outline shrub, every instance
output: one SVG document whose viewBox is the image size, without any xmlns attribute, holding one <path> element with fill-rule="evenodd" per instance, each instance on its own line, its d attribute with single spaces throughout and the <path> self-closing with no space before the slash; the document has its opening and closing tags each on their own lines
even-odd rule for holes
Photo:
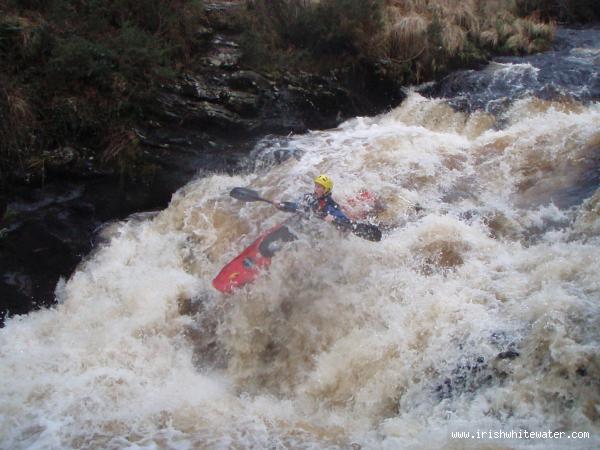
<svg viewBox="0 0 600 450">
<path fill-rule="evenodd" d="M 0 76 L 0 143 L 0 181 L 4 181 L 6 171 L 13 167 L 23 167 L 25 161 L 31 153 L 35 138 L 34 133 L 37 124 L 35 115 L 26 95 L 23 90 L 10 81 Z"/>
<path fill-rule="evenodd" d="M 117 71 L 126 79 L 132 83 L 145 81 L 163 77 L 168 77 L 175 74 L 170 69 L 169 49 L 162 46 L 159 40 L 155 37 L 136 27 L 125 26 L 111 43 L 111 47 L 114 48 L 116 55 Z"/>
<path fill-rule="evenodd" d="M 72 36 L 58 41 L 47 68 L 47 73 L 53 89 L 72 89 L 74 83 L 82 83 L 93 84 L 103 89 L 108 89 L 107 81 L 116 64 L 116 54 L 108 47 L 99 43 L 92 42 L 79 36 Z"/>
<path fill-rule="evenodd" d="M 100 153 L 109 141 L 114 143 L 119 139 L 105 139 L 107 135 L 116 136 L 111 130 L 128 128 L 141 117 L 143 102 L 152 96 L 157 85 L 174 76 L 180 68 L 194 64 L 199 41 L 195 34 L 196 29 L 204 20 L 202 2 L 197 0 L 6 0 L 0 4 L 0 89 L 0 170 L 7 170 L 17 164 L 26 165 L 26 160 L 37 154 L 36 161 L 43 167 L 43 150 L 63 146 L 86 147 Z M 105 160 L 112 163 L 124 155 L 131 159 L 128 152 L 114 150 L 122 148 L 113 144 Z"/>
<path fill-rule="evenodd" d="M 376 42 L 375 37 L 382 26 L 383 14 L 383 0 L 322 0 L 318 2 L 309 2 L 297 0 L 256 0 L 248 4 L 248 13 L 246 19 L 246 43 L 244 47 L 246 60 L 250 64 L 264 62 L 263 57 L 270 55 L 273 59 L 273 52 L 299 52 L 308 56 L 314 61 L 322 58 L 353 57 L 369 57 Z"/>
<path fill-rule="evenodd" d="M 2 19 L 0 19 L 0 53 L 5 63 L 10 64 L 19 69 L 46 59 L 50 53 L 53 44 L 53 40 L 47 23 L 39 17 L 31 18 L 7 15 Z"/>
<path fill-rule="evenodd" d="M 382 8 L 383 2 L 378 0 L 324 0 L 318 3 L 302 8 L 295 8 L 295 14 L 289 14 L 286 22 L 280 22 L 281 29 L 279 31 L 285 43 L 310 50 L 316 54 L 333 55 L 341 53 L 358 54 L 366 54 L 370 47 L 372 38 L 381 29 L 382 21 Z"/>
<path fill-rule="evenodd" d="M 411 60 L 423 53 L 428 45 L 427 38 L 428 22 L 423 16 L 416 14 L 412 14 L 407 16 L 399 17 L 389 28 L 387 40 L 387 56 L 392 59 Z"/>
</svg>

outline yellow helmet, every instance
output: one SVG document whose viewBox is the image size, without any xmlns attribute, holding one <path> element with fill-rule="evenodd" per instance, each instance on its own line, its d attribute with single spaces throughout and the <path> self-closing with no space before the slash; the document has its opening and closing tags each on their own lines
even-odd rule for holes
<svg viewBox="0 0 600 450">
<path fill-rule="evenodd" d="M 326 192 L 327 193 L 332 192 L 331 191 L 333 187 L 333 182 L 331 178 L 326 175 L 321 174 L 314 179 L 314 183 L 318 184 L 324 188 Z"/>
</svg>

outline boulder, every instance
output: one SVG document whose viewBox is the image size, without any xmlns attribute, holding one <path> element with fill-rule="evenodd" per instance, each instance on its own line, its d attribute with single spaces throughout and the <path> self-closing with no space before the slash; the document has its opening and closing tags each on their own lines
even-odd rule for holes
<svg viewBox="0 0 600 450">
<path fill-rule="evenodd" d="M 248 92 L 259 93 L 263 95 L 273 95 L 274 90 L 272 84 L 263 76 L 253 71 L 245 70 L 240 70 L 230 75 L 227 80 L 228 84 L 231 88 L 242 90 Z"/>
<path fill-rule="evenodd" d="M 257 116 L 259 113 L 259 107 L 261 103 L 260 97 L 254 94 L 238 91 L 228 90 L 223 92 L 223 101 L 226 106 L 233 111 L 243 116 Z"/>
<path fill-rule="evenodd" d="M 202 62 L 206 65 L 212 68 L 233 69 L 237 67 L 241 58 L 242 53 L 239 49 L 231 48 L 221 48 L 220 50 L 213 53 L 206 57 L 202 58 Z"/>
<path fill-rule="evenodd" d="M 213 102 L 218 102 L 222 94 L 222 90 L 217 86 L 208 83 L 202 76 L 198 75 L 186 74 L 181 82 L 173 86 L 174 91 L 191 98 Z"/>
<path fill-rule="evenodd" d="M 216 132 L 231 131 L 250 133 L 256 130 L 259 124 L 255 121 L 244 119 L 236 112 L 232 111 L 222 104 L 218 103 L 212 103 L 208 101 L 197 101 L 171 93 L 163 92 L 157 98 L 157 104 L 154 109 L 154 113 L 156 113 L 165 121 L 170 123 L 170 128 L 175 131 L 179 128 L 199 125 L 210 128 L 214 128 Z"/>
</svg>

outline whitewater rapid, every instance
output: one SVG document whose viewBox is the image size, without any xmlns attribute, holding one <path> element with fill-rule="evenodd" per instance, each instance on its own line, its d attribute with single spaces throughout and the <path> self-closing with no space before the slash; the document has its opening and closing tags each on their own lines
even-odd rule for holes
<svg viewBox="0 0 600 450">
<path fill-rule="evenodd" d="M 234 176 L 216 174 L 196 179 L 175 193 L 169 207 L 155 215 L 142 215 L 105 227 L 98 246 L 56 290 L 58 306 L 8 319 L 0 335 L 0 449 L 116 448 L 391 448 L 594 448 L 600 445 L 600 281 L 598 266 L 600 243 L 600 105 L 596 102 L 526 97 L 514 101 L 498 117 L 485 111 L 457 112 L 441 99 L 428 99 L 413 90 L 402 105 L 377 117 L 352 119 L 331 130 L 262 141 L 252 156 L 254 171 Z M 234 186 L 251 187 L 269 199 L 292 200 L 311 189 L 313 177 L 326 172 L 335 182 L 334 195 L 341 203 L 364 188 L 378 195 L 386 209 L 371 219 L 385 227 L 383 241 L 375 243 L 341 233 L 322 221 L 304 224 L 298 239 L 276 254 L 271 268 L 253 284 L 228 297 L 212 289 L 211 281 L 221 267 L 266 229 L 289 217 L 264 203 L 240 203 L 227 195 Z M 590 433 L 583 439 L 456 439 L 452 432 L 508 432 L 512 430 Z"/>
</svg>

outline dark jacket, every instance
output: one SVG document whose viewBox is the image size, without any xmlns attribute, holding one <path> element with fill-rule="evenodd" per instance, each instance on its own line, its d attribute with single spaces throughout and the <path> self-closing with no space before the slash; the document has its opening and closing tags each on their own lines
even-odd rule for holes
<svg viewBox="0 0 600 450">
<path fill-rule="evenodd" d="M 343 227 L 351 225 L 351 221 L 342 211 L 338 203 L 333 200 L 331 193 L 319 198 L 317 198 L 313 193 L 305 194 L 302 203 L 298 206 L 306 211 L 310 211 L 319 217 L 323 219 L 328 215 L 331 215 L 334 219 L 334 224 Z"/>
</svg>

